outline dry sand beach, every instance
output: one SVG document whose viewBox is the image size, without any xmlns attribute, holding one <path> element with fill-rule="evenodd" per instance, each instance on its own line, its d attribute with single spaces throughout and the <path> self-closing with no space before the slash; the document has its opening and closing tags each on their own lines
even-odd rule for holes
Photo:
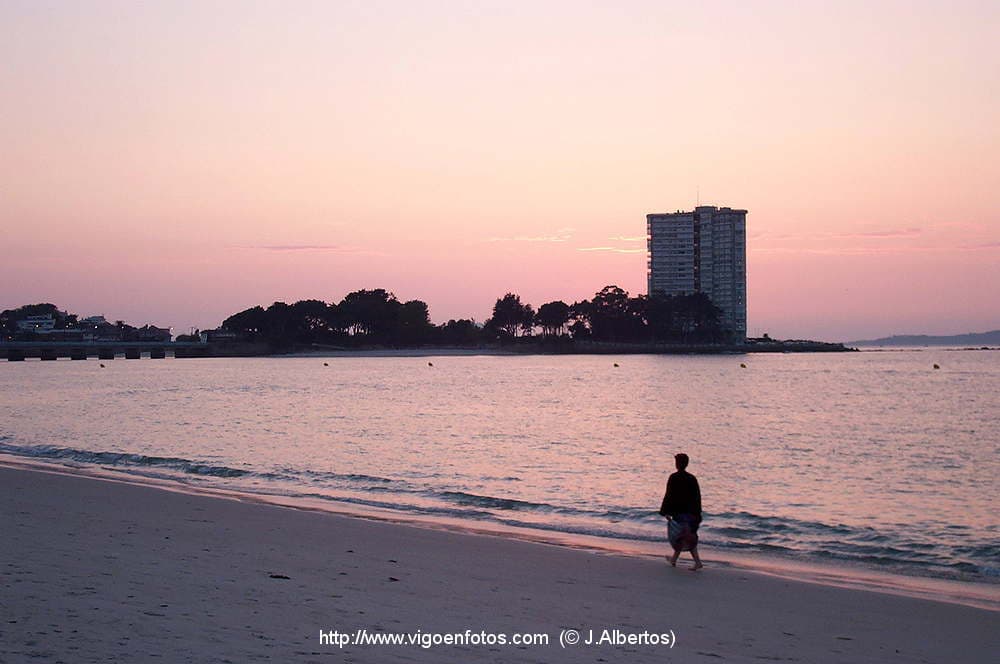
<svg viewBox="0 0 1000 664">
<path fill-rule="evenodd" d="M 451 532 L 164 490 L 158 487 L 0 466 L 2 496 L 0 662 L 274 661 L 319 662 L 763 662 L 988 662 L 1000 649 L 1000 613 L 973 607 L 780 579 L 741 570 L 710 567 L 700 574 L 668 567 L 664 561 L 606 554 L 487 536 Z M 548 634 L 549 645 L 364 645 L 331 643 L 329 632 L 352 633 L 360 629 L 382 634 L 496 634 Z M 570 628 L 598 640 L 607 629 L 611 639 L 673 632 L 676 645 L 560 644 L 560 633 Z"/>
</svg>

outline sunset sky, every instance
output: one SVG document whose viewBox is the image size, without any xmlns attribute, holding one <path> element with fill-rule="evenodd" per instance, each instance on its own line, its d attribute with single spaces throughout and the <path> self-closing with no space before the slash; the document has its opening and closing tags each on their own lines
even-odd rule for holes
<svg viewBox="0 0 1000 664">
<path fill-rule="evenodd" d="M 53 2 L 0 0 L 0 309 L 46 300 L 77 313 L 173 327 L 216 327 L 227 315 L 253 305 L 310 298 L 337 301 L 352 289 L 380 287 L 428 302 L 435 323 L 458 317 L 487 318 L 496 298 L 511 290 L 532 304 L 589 297 L 607 283 L 645 293 L 645 214 L 709 204 L 746 208 L 748 213 L 749 334 L 841 340 L 898 333 L 955 333 L 1000 328 L 1000 2 L 335 2 Z"/>
</svg>

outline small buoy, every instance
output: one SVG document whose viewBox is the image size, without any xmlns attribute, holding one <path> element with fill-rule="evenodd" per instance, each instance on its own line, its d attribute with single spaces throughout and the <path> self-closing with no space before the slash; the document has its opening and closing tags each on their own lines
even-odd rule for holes
<svg viewBox="0 0 1000 664">
<path fill-rule="evenodd" d="M 940 367 L 937 363 L 933 364 L 933 369 L 936 369 L 934 370 L 940 369 Z"/>
<path fill-rule="evenodd" d="M 742 368 L 747 368 L 747 365 L 745 363 L 741 363 L 740 366 Z"/>
<path fill-rule="evenodd" d="M 326 361 L 325 363 L 324 361 L 323 366 L 329 366 L 329 365 Z"/>
<path fill-rule="evenodd" d="M 617 367 L 618 369 L 619 365 L 618 363 L 614 363 L 613 365 L 616 369 Z"/>
<path fill-rule="evenodd" d="M 434 366 L 432 362 L 428 362 L 428 366 L 431 367 L 433 367 Z"/>
</svg>

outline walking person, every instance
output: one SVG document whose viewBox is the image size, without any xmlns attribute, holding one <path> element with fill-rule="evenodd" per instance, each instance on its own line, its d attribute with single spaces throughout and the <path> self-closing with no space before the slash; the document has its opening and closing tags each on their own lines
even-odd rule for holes
<svg viewBox="0 0 1000 664">
<path fill-rule="evenodd" d="M 668 538 L 674 551 L 669 561 L 674 568 L 681 551 L 690 551 L 694 562 L 692 570 L 700 570 L 703 566 L 697 551 L 698 538 L 697 531 L 702 519 L 700 488 L 696 477 L 686 471 L 689 461 L 688 455 L 681 453 L 675 455 L 676 471 L 669 476 L 664 497 L 659 511 L 660 515 L 668 518 Z"/>
</svg>

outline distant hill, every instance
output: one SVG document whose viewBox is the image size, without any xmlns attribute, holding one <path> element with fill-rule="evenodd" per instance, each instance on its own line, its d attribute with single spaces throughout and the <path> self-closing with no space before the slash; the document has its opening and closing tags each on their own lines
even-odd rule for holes
<svg viewBox="0 0 1000 664">
<path fill-rule="evenodd" d="M 920 335 L 898 335 L 870 340 L 861 340 L 845 342 L 847 346 L 978 346 L 991 346 L 1000 345 L 1000 330 L 994 330 L 989 332 L 942 336 Z"/>
</svg>

